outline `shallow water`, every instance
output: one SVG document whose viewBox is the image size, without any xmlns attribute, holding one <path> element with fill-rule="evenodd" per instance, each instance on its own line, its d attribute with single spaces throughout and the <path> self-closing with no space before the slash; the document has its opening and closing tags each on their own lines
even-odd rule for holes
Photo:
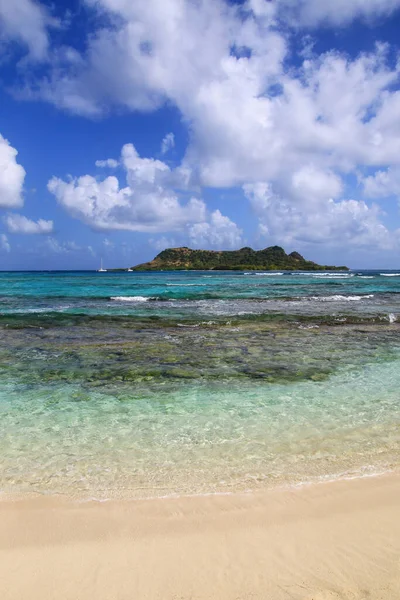
<svg viewBox="0 0 400 600">
<path fill-rule="evenodd" d="M 0 489 L 6 492 L 65 493 L 79 497 L 124 497 L 217 492 L 303 482 L 317 479 L 380 472 L 398 466 L 400 439 L 400 324 L 400 272 L 379 272 L 287 274 L 185 272 L 179 273 L 0 273 Z"/>
</svg>

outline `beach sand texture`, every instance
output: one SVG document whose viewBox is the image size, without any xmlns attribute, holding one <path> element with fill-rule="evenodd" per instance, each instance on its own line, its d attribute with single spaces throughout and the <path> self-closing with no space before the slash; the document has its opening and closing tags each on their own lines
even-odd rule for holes
<svg viewBox="0 0 400 600">
<path fill-rule="evenodd" d="M 400 474 L 391 474 L 386 476 L 318 484 L 296 488 L 275 490 L 263 493 L 143 500 L 80 503 L 58 498 L 14 500 L 4 500 L 0 505 L 0 599 L 5 600 L 209 600 L 268 600 L 292 599 L 311 600 L 399 600 L 400 593 Z"/>
</svg>

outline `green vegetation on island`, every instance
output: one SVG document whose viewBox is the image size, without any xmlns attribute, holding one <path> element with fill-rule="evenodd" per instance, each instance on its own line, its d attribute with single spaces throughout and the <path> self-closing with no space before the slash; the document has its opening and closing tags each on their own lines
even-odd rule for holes
<svg viewBox="0 0 400 600">
<path fill-rule="evenodd" d="M 233 251 L 194 250 L 187 247 L 172 248 L 166 249 L 159 253 L 152 261 L 132 267 L 134 271 L 196 270 L 233 270 L 248 271 L 252 270 L 263 271 L 285 270 L 292 271 L 300 270 L 311 271 L 329 270 L 336 271 L 348 271 L 348 266 L 336 266 L 320 265 L 314 262 L 306 260 L 300 253 L 294 252 L 287 254 L 280 246 L 273 246 L 265 249 L 256 251 L 249 247 L 245 247 L 239 250 Z"/>
</svg>

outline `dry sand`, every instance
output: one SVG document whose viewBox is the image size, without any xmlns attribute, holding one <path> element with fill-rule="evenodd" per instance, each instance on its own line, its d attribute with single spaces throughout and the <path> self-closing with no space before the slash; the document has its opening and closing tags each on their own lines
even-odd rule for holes
<svg viewBox="0 0 400 600">
<path fill-rule="evenodd" d="M 382 477 L 315 485 L 291 490 L 279 490 L 258 494 L 104 503 L 79 503 L 59 499 L 6 501 L 0 502 L 0 600 L 201 600 L 210 599 L 231 600 L 248 599 L 367 600 L 400 599 L 400 475 L 393 474 Z"/>
</svg>

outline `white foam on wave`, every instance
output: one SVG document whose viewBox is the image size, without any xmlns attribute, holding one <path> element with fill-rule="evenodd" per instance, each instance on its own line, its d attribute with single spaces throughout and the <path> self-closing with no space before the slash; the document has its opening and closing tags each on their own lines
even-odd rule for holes
<svg viewBox="0 0 400 600">
<path fill-rule="evenodd" d="M 324 279 L 346 279 L 354 277 L 354 274 L 336 273 L 322 273 L 314 274 L 314 273 L 309 275 L 313 277 L 313 278 Z"/>
<path fill-rule="evenodd" d="M 373 276 L 369 276 L 357 275 L 358 278 L 365 279 L 372 279 L 375 277 Z"/>
<path fill-rule="evenodd" d="M 400 273 L 380 273 L 381 276 L 388 277 L 400 277 Z"/>
<path fill-rule="evenodd" d="M 364 296 L 353 295 L 346 296 L 342 295 L 322 296 L 314 296 L 310 297 L 310 300 L 325 302 L 330 302 L 341 301 L 345 302 L 352 301 L 361 301 L 361 300 L 373 298 L 374 297 L 373 293 L 368 295 L 362 295 Z"/>
<path fill-rule="evenodd" d="M 394 472 L 394 469 L 390 468 L 386 468 L 380 469 L 372 465 L 367 465 L 362 467 L 357 471 L 346 471 L 335 474 L 329 474 L 329 473 L 315 477 L 309 478 L 311 479 L 293 483 L 288 483 L 281 486 L 281 489 L 295 489 L 315 485 L 336 483 L 342 481 L 349 481 L 361 479 L 380 477 L 386 476 Z"/>
<path fill-rule="evenodd" d="M 42 307 L 44 308 L 24 308 L 5 311 L 1 311 L 0 314 L 2 315 L 6 315 L 11 313 L 20 314 L 33 314 L 46 313 L 53 312 L 56 310 L 60 310 L 60 308 L 46 307 Z"/>
<path fill-rule="evenodd" d="M 389 323 L 392 324 L 396 322 L 397 320 L 397 318 L 395 314 L 394 313 L 390 313 L 388 316 Z"/>
<path fill-rule="evenodd" d="M 282 272 L 257 272 L 254 271 L 250 272 L 246 272 L 242 273 L 245 275 L 252 276 L 267 276 L 271 277 L 276 276 L 282 276 L 285 274 Z"/>
<path fill-rule="evenodd" d="M 20 314 L 39 314 L 44 313 L 61 312 L 68 309 L 73 308 L 73 305 L 65 305 L 59 306 L 53 305 L 55 306 L 50 306 L 38 308 L 28 308 L 14 309 L 10 309 L 6 311 L 0 311 L 0 315 L 6 315 L 11 313 Z"/>
<path fill-rule="evenodd" d="M 146 302 L 151 300 L 155 300 L 157 298 L 152 297 L 136 296 L 118 296 L 116 297 L 111 297 L 111 300 L 115 301 L 124 302 Z"/>
</svg>

